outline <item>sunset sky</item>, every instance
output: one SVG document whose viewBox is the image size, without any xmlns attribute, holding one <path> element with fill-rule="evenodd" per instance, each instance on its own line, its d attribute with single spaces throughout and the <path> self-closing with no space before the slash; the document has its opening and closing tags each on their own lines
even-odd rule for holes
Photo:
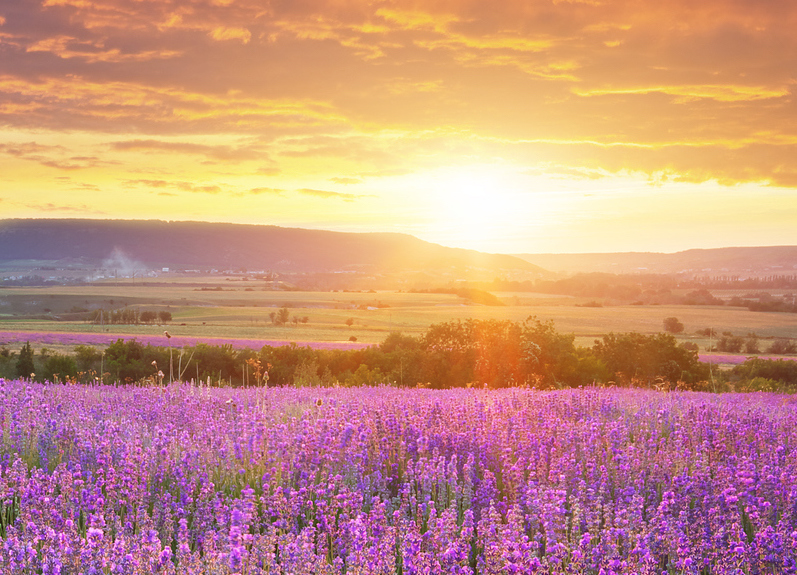
<svg viewBox="0 0 797 575">
<path fill-rule="evenodd" d="M 797 244 L 797 3 L 790 0 L 511 0 L 506 1 L 182 0 L 8 0 L 0 2 L 0 218 L 70 217 L 222 221 L 350 231 L 396 231 L 450 246 L 506 253 L 642 251 L 670 252 L 696 247 Z"/>
</svg>

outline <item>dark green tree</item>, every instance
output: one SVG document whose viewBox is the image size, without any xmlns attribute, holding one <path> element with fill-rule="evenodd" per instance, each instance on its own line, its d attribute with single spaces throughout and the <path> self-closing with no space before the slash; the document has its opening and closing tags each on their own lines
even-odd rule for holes
<svg viewBox="0 0 797 575">
<path fill-rule="evenodd" d="M 62 381 L 67 378 L 75 377 L 77 374 L 77 366 L 74 358 L 66 355 L 56 353 L 48 357 L 44 365 L 42 376 L 45 381 L 55 382 Z"/>
<path fill-rule="evenodd" d="M 671 334 L 644 335 L 634 332 L 622 334 L 611 333 L 596 341 L 592 349 L 594 354 L 607 368 L 615 381 L 634 384 L 651 385 L 655 378 L 661 377 L 672 383 L 680 381 L 690 384 L 708 380 L 708 366 L 699 362 L 697 352 L 680 346 Z"/>
<path fill-rule="evenodd" d="M 28 340 L 28 342 L 21 348 L 16 367 L 16 373 L 19 378 L 27 378 L 31 377 L 35 370 L 34 363 L 34 352 Z"/>
</svg>

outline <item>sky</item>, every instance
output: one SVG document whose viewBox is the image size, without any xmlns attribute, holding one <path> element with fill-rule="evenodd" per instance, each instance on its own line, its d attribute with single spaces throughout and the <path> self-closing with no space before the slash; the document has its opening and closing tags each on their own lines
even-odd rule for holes
<svg viewBox="0 0 797 575">
<path fill-rule="evenodd" d="M 637 251 L 673 252 L 691 248 L 797 244 L 797 3 L 790 0 L 395 0 L 1 0 L 0 5 L 0 218 L 96 218 L 216 221 L 362 232 L 404 232 L 435 243 L 496 253 L 551 253 Z"/>
</svg>

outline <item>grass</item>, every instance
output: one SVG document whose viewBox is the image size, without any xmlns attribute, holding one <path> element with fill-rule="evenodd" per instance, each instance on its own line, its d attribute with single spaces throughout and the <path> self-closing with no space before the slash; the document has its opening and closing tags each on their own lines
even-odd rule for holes
<svg viewBox="0 0 797 575">
<path fill-rule="evenodd" d="M 696 330 L 712 327 L 719 334 L 727 332 L 742 336 L 754 331 L 760 338 L 794 337 L 795 314 L 758 312 L 719 306 L 632 306 L 579 307 L 586 299 L 526 293 L 496 293 L 506 305 L 502 307 L 471 305 L 455 295 L 393 292 L 301 292 L 263 291 L 262 282 L 222 281 L 215 279 L 214 283 L 185 285 L 100 284 L 39 288 L 14 288 L 0 290 L 0 330 L 76 332 L 107 332 L 133 336 L 162 334 L 164 326 L 100 326 L 78 321 L 58 321 L 52 319 L 74 308 L 95 309 L 113 309 L 128 305 L 156 311 L 169 310 L 174 318 L 168 328 L 173 335 L 228 337 L 302 341 L 342 341 L 354 336 L 359 342 L 380 343 L 391 330 L 419 336 L 432 324 L 471 318 L 522 321 L 532 314 L 543 321 L 552 320 L 558 332 L 575 334 L 577 344 L 587 346 L 605 333 L 634 331 L 649 334 L 663 331 L 663 319 L 674 315 L 686 326 L 679 339 L 697 342 L 703 349 L 710 343 L 707 338 L 695 335 Z M 308 317 L 308 323 L 274 326 L 269 315 L 286 305 L 292 317 Z M 223 291 L 200 290 L 203 285 L 210 288 L 222 287 Z M 345 324 L 350 317 L 354 320 L 351 326 Z"/>
</svg>

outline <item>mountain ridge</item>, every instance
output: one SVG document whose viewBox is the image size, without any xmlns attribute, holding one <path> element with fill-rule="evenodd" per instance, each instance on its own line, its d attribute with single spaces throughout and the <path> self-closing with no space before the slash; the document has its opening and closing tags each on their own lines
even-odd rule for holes
<svg viewBox="0 0 797 575">
<path fill-rule="evenodd" d="M 797 273 L 797 246 L 783 245 L 781 246 L 748 246 L 713 248 L 695 248 L 672 253 L 652 252 L 582 253 L 570 254 L 512 254 L 518 257 L 556 273 L 584 273 L 599 272 L 621 274 L 637 274 L 642 273 L 663 274 L 754 275 L 782 273 Z"/>
<path fill-rule="evenodd" d="M 489 273 L 515 271 L 538 276 L 548 275 L 545 270 L 520 258 L 503 254 L 491 254 L 433 244 L 410 235 L 390 232 L 354 233 L 263 225 L 151 220 L 38 219 L 0 219 L 0 262 L 27 261 L 71 262 L 75 265 L 106 267 L 108 263 L 146 266 L 151 268 L 186 267 L 229 269 L 241 268 L 314 273 L 346 270 L 398 272 L 408 270 L 482 270 Z"/>
</svg>

